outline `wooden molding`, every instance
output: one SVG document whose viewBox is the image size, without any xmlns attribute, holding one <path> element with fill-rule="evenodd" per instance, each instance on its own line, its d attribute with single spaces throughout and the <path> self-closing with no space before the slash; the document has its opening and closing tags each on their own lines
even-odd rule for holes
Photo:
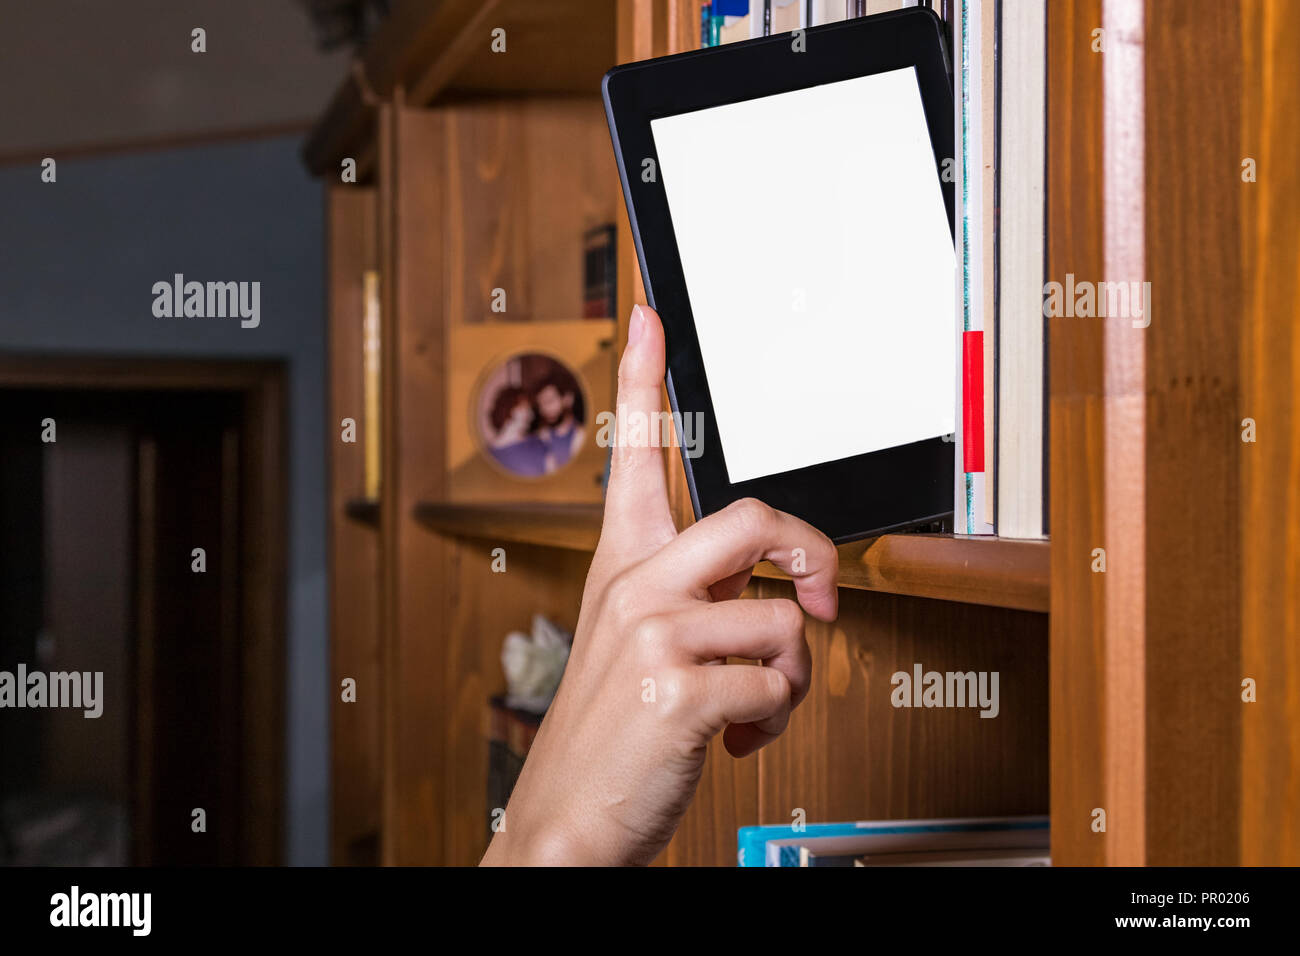
<svg viewBox="0 0 1300 956">
<path fill-rule="evenodd" d="M 1146 328 L 1137 328 L 1127 315 L 1098 320 L 1103 326 L 1105 550 L 1108 572 L 1104 575 L 1106 631 L 1104 669 L 1107 746 L 1110 753 L 1105 788 L 1108 823 L 1108 863 L 1137 866 L 1145 864 L 1146 704 L 1145 666 L 1146 574 L 1129 571 L 1146 567 Z M 1103 273 L 1092 281 L 1142 282 L 1146 277 L 1145 160 L 1144 0 L 1104 0 L 1102 15 L 1106 46 L 1102 59 L 1103 107 Z"/>
<path fill-rule="evenodd" d="M 532 544 L 578 551 L 594 551 L 599 538 L 603 512 L 602 505 L 526 504 L 487 504 L 483 505 L 422 502 L 415 506 L 414 515 L 430 528 L 446 535 L 486 539 L 497 541 Z"/>
<path fill-rule="evenodd" d="M 1251 157 L 1257 165 L 1256 182 L 1237 185 L 1243 196 L 1241 247 L 1245 304 L 1241 359 L 1241 405 L 1232 431 L 1248 416 L 1258 424 L 1258 441 L 1240 446 L 1242 563 L 1241 572 L 1242 625 L 1239 680 L 1249 677 L 1258 683 L 1257 702 L 1235 704 L 1242 709 L 1240 862 L 1247 865 L 1300 866 L 1300 632 L 1300 424 L 1300 268 L 1300 190 L 1295 189 L 1294 164 L 1300 149 L 1300 51 L 1293 39 L 1300 35 L 1300 5 L 1288 0 L 1246 0 L 1241 4 L 1244 100 L 1238 164 Z"/>
<path fill-rule="evenodd" d="M 840 546 L 839 587 L 1047 613 L 1049 606 L 1050 543 L 1046 541 L 1000 539 L 990 537 L 917 534 L 892 534 Z M 755 576 L 788 579 L 787 575 L 765 561 L 755 569 Z"/>
</svg>

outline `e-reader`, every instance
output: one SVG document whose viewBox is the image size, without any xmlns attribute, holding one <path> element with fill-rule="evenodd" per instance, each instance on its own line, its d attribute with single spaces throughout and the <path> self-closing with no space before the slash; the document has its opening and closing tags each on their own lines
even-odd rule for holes
<svg viewBox="0 0 1300 956">
<path fill-rule="evenodd" d="M 667 387 L 696 518 L 750 496 L 803 518 L 837 542 L 937 520 L 953 511 L 956 356 L 952 161 L 954 133 L 952 97 L 942 23 L 929 9 L 914 8 L 619 66 L 604 76 L 603 97 L 647 297 L 663 320 L 667 344 Z"/>
</svg>

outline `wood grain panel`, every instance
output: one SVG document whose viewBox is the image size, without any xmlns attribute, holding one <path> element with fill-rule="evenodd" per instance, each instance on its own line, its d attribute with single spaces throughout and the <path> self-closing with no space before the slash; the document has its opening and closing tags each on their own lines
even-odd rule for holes
<svg viewBox="0 0 1300 956">
<path fill-rule="evenodd" d="M 597 93 L 603 72 L 613 65 L 615 14 L 612 0 L 489 0 L 496 9 L 476 22 L 487 28 L 478 34 L 471 33 L 471 53 L 447 83 L 450 91 L 501 91 L 532 95 L 558 93 Z M 499 27 L 507 32 L 507 52 L 502 54 L 490 52 L 491 30 Z M 424 93 L 429 84 L 422 80 L 419 90 L 424 104 L 432 100 Z"/>
<path fill-rule="evenodd" d="M 1284 677 L 1296 674 L 1294 587 L 1298 547 L 1285 516 L 1294 505 L 1296 251 L 1295 200 L 1278 181 L 1242 182 L 1242 158 L 1269 154 L 1272 167 L 1286 169 L 1295 147 L 1296 52 L 1273 42 L 1295 13 L 1282 4 L 1156 3 L 1105 0 L 1105 82 L 1099 92 L 1087 49 L 1097 5 L 1067 2 L 1049 7 L 1051 110 L 1074 121 L 1049 124 L 1051 278 L 1096 271 L 1097 198 L 1104 194 L 1105 279 L 1151 281 L 1150 328 L 1132 330 L 1119 321 L 1060 320 L 1052 323 L 1053 601 L 1052 605 L 1053 849 L 1057 863 L 1215 864 L 1296 860 L 1296 698 Z M 1240 440 L 1246 409 L 1258 409 L 1276 427 L 1274 449 Z M 1268 705 L 1242 703 L 1240 679 L 1268 674 L 1277 683 Z M 1106 546 L 1108 571 L 1089 580 L 1087 547 Z M 1086 824 L 1090 805 L 1107 808 L 1107 833 L 1092 834 Z M 1099 151 L 1094 137 L 1099 103 L 1107 117 Z M 1089 327 L 1104 329 L 1101 361 L 1096 355 Z M 1124 62 L 1141 63 L 1141 77 L 1125 76 Z M 1135 123 L 1144 133 L 1136 144 L 1129 137 Z"/>
<path fill-rule="evenodd" d="M 329 412 L 324 422 L 329 460 L 329 502 L 331 682 L 332 783 L 331 858 L 335 864 L 377 864 L 380 825 L 383 685 L 380 664 L 379 627 L 379 542 L 376 525 L 346 519 L 350 501 L 363 487 L 364 444 L 341 442 L 338 423 L 346 416 L 362 422 L 362 358 L 363 270 L 377 266 L 376 193 L 372 188 L 341 184 L 326 187 L 329 353 L 331 366 Z M 341 701 L 341 683 L 346 677 L 356 680 L 358 690 L 355 704 Z"/>
<path fill-rule="evenodd" d="M 1103 336 L 1099 322 L 1057 316 L 1048 320 L 1051 569 L 1050 660 L 1052 857 L 1062 865 L 1100 864 L 1106 860 L 1105 836 L 1091 831 L 1092 809 L 1105 806 L 1106 736 L 1104 666 L 1104 577 L 1092 571 L 1093 549 L 1105 546 Z M 1061 0 L 1048 4 L 1048 121 L 1047 125 L 1048 281 L 1065 282 L 1067 274 L 1098 277 L 1103 274 L 1102 169 L 1102 60 L 1091 49 L 1092 33 L 1102 22 L 1101 0 Z"/>
<path fill-rule="evenodd" d="M 620 202 L 616 170 L 600 101 L 595 98 L 476 101 L 446 109 L 447 221 L 450 277 L 448 321 L 575 319 L 583 315 L 583 236 L 587 229 L 613 222 Z M 493 289 L 506 290 L 506 313 L 492 313 Z"/>
<path fill-rule="evenodd" d="M 1050 545 L 1045 541 L 1039 541 L 924 534 L 891 534 L 839 546 L 839 586 L 844 587 L 1043 612 L 1049 609 Z M 754 576 L 788 579 L 788 575 L 766 561 L 756 567 Z"/>
<path fill-rule="evenodd" d="M 264 377 L 261 387 L 243 393 L 246 448 L 241 466 L 244 506 L 240 515 L 241 569 L 245 584 L 241 609 L 241 695 L 244 709 L 242 769 L 247 805 L 244 860 L 259 865 L 273 865 L 283 859 L 284 805 L 282 778 L 286 748 L 286 714 L 280 705 L 286 682 L 287 559 L 288 539 L 288 403 L 285 367 L 278 365 Z"/>
<path fill-rule="evenodd" d="M 388 196 L 381 196 L 381 260 L 385 274 L 383 341 L 389 346 L 383 355 L 383 472 L 386 484 L 380 510 L 383 553 L 386 697 L 383 861 L 387 863 L 438 863 L 444 858 L 445 812 L 442 783 L 446 742 L 441 701 L 445 698 L 449 549 L 420 526 L 413 514 L 416 502 L 443 494 L 445 445 L 441 409 L 444 392 L 445 342 L 439 307 L 446 290 L 444 234 L 436 225 L 445 213 L 443 186 L 447 173 L 441 163 L 442 120 L 439 114 L 408 109 L 399 104 L 381 110 L 381 144 L 381 172 L 387 172 Z"/>
<path fill-rule="evenodd" d="M 1300 865 L 1300 641 L 1300 389 L 1300 234 L 1300 192 L 1295 187 L 1296 158 L 1300 155 L 1300 47 L 1300 5 L 1288 0 L 1246 0 L 1241 5 L 1244 97 L 1237 169 L 1248 156 L 1256 162 L 1256 182 L 1234 184 L 1244 198 L 1241 221 L 1244 316 L 1241 331 L 1241 408 L 1237 419 L 1254 418 L 1259 432 L 1255 443 L 1238 443 L 1240 422 L 1227 424 L 1224 438 L 1240 455 L 1242 563 L 1241 572 L 1242 626 L 1240 676 L 1258 682 L 1258 702 L 1242 705 L 1240 862 L 1251 865 Z"/>
<path fill-rule="evenodd" d="M 1038 541 L 898 533 L 839 546 L 839 586 L 1009 608 L 1046 612 L 1049 605 L 1049 543 Z M 594 550 L 599 539 L 603 510 L 601 505 L 536 503 L 470 504 L 446 502 L 422 502 L 416 506 L 416 516 L 429 527 L 442 533 L 588 551 Z M 760 562 L 754 570 L 754 577 L 788 580 L 788 575 L 768 562 Z"/>
<path fill-rule="evenodd" d="M 457 534 L 487 540 L 540 545 L 590 552 L 594 550 L 599 539 L 603 513 L 603 505 L 563 505 L 542 503 L 521 505 L 483 505 L 424 502 L 417 506 L 416 514 L 428 527 L 446 534 Z"/>
<path fill-rule="evenodd" d="M 1147 278 L 1145 208 L 1145 40 L 1143 0 L 1105 0 L 1102 13 L 1106 47 L 1103 57 L 1103 279 L 1129 291 L 1130 306 L 1140 304 L 1144 318 L 1136 321 L 1122 307 L 1122 297 L 1102 292 L 1110 286 L 1097 284 L 1095 320 L 1103 329 L 1105 532 L 1106 565 L 1103 659 L 1107 747 L 1106 802 L 1109 863 L 1140 866 L 1145 860 L 1146 720 L 1146 577 L 1147 515 L 1146 435 L 1148 412 L 1145 390 L 1149 335 L 1142 326 L 1151 305 L 1142 282 Z"/>
<path fill-rule="evenodd" d="M 1243 326 L 1239 211 L 1244 189 L 1240 179 L 1241 34 L 1239 5 L 1206 0 L 1146 4 L 1146 259 L 1154 303 L 1146 340 L 1146 800 L 1146 862 L 1153 865 L 1231 865 L 1239 860 L 1241 702 L 1239 692 L 1241 621 L 1240 466 L 1239 334 Z"/>
<path fill-rule="evenodd" d="M 1047 618 L 1041 614 L 842 590 L 839 620 L 829 626 L 809 620 L 807 630 L 814 668 L 812 691 L 793 717 L 785 735 L 759 754 L 759 820 L 739 822 L 790 823 L 794 810 L 803 808 L 809 822 L 889 818 L 1045 813 L 1048 809 Z M 996 671 L 999 675 L 999 714 L 994 718 L 981 718 L 977 707 L 916 708 L 892 706 L 893 673 L 911 673 L 918 662 L 925 671 Z M 759 597 L 794 596 L 790 584 L 764 581 L 756 589 Z"/>
<path fill-rule="evenodd" d="M 500 654 L 505 636 L 512 630 L 530 634 L 532 616 L 538 612 L 573 633 L 591 555 L 573 551 L 560 551 L 490 539 L 466 541 L 446 539 L 443 543 L 452 549 L 451 577 L 446 584 L 451 595 L 446 633 L 443 715 L 440 730 L 446 741 L 443 787 L 446 836 L 442 862 L 448 865 L 475 865 L 487 849 L 492 808 L 487 806 L 486 788 L 488 768 L 488 697 L 506 690 Z M 504 573 L 492 571 L 492 549 L 504 547 L 506 563 Z"/>
</svg>

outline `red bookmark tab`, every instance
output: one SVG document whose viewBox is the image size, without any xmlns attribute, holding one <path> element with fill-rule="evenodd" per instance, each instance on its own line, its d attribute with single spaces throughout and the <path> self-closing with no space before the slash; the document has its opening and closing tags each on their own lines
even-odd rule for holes
<svg viewBox="0 0 1300 956">
<path fill-rule="evenodd" d="M 984 364 L 983 331 L 968 331 L 963 333 L 963 470 L 968 473 L 982 473 L 984 469 L 984 385 L 983 376 Z"/>
</svg>

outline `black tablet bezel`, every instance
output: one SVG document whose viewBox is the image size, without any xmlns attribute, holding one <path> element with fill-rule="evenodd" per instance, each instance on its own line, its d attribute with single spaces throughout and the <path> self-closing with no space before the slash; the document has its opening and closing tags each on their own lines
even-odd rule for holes
<svg viewBox="0 0 1300 956">
<path fill-rule="evenodd" d="M 952 92 L 942 21 L 929 9 L 916 7 L 804 30 L 804 52 L 795 52 L 795 34 L 787 33 L 614 67 L 603 79 L 602 94 L 649 305 L 656 308 L 664 324 L 667 344 L 667 388 L 674 413 L 702 412 L 702 453 L 694 459 L 681 452 L 696 519 L 743 497 L 754 497 L 806 520 L 838 542 L 940 519 L 953 513 L 954 443 L 936 438 L 734 483 L 729 478 L 661 174 L 648 183 L 642 177 L 643 160 L 652 159 L 661 172 L 650 125 L 652 119 L 910 67 L 915 68 L 950 227 L 954 221 L 954 186 L 943 177 L 944 159 L 955 156 Z M 928 356 L 897 356 L 892 361 L 928 362 Z M 956 374 L 955 360 L 945 374 Z"/>
</svg>

